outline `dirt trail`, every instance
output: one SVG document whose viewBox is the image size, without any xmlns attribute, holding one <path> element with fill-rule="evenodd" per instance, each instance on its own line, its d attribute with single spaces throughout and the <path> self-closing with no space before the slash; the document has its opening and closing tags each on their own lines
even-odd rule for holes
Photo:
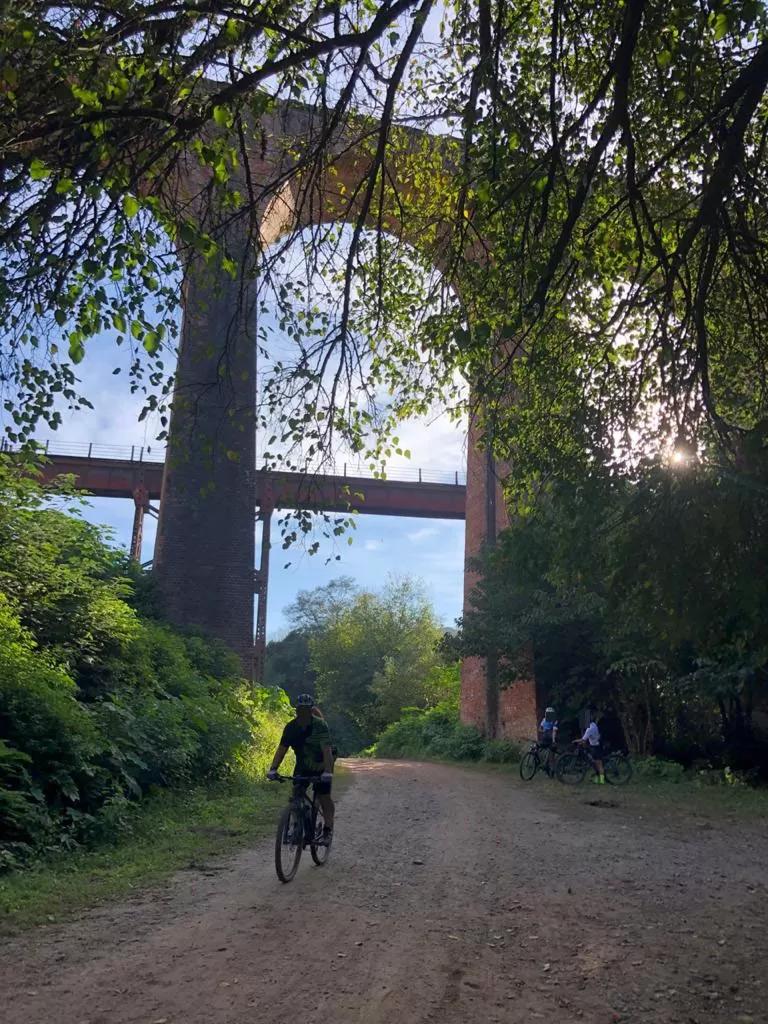
<svg viewBox="0 0 768 1024">
<path fill-rule="evenodd" d="M 648 823 L 628 809 L 589 806 L 595 792 L 584 789 L 582 799 L 563 801 L 544 779 L 526 787 L 515 779 L 436 765 L 360 761 L 351 765 L 355 780 L 340 802 L 337 840 L 328 867 L 316 869 L 307 855 L 293 884 L 282 886 L 275 877 L 271 844 L 262 844 L 208 874 L 187 872 L 144 897 L 94 910 L 66 925 L 46 928 L 0 948 L 0 1014 L 5 1024 L 335 1024 L 409 1024 L 545 1020 L 597 1024 L 763 1024 L 768 1018 L 768 983 L 764 962 L 768 904 L 765 870 L 766 823 L 756 821 L 736 842 L 723 826 Z"/>
</svg>

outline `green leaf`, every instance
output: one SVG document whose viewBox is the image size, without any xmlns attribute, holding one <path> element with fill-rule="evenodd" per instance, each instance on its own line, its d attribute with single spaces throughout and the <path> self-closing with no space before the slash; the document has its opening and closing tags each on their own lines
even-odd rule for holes
<svg viewBox="0 0 768 1024">
<path fill-rule="evenodd" d="M 85 106 L 92 109 L 100 109 L 102 104 L 98 94 L 96 91 L 83 88 L 76 84 L 72 84 L 70 88 L 73 96 L 79 100 Z"/>
<path fill-rule="evenodd" d="M 69 348 L 68 353 L 70 358 L 74 364 L 79 364 L 84 357 L 85 353 L 82 333 L 78 332 L 72 332 L 69 337 Z"/>
<path fill-rule="evenodd" d="M 234 118 L 232 112 L 226 107 L 217 105 L 213 109 L 213 116 L 215 123 L 221 127 L 227 128 L 231 127 L 234 122 Z"/>
<path fill-rule="evenodd" d="M 716 41 L 722 40 L 729 31 L 730 26 L 729 22 L 730 22 L 727 12 L 722 12 L 716 15 L 714 30 L 714 36 Z"/>
<path fill-rule="evenodd" d="M 143 339 L 143 348 L 151 355 L 155 355 L 159 348 L 160 342 L 161 341 L 160 336 L 156 331 L 147 331 Z"/>
<path fill-rule="evenodd" d="M 43 180 L 52 174 L 52 170 L 46 166 L 44 162 L 37 157 L 30 162 L 30 175 L 32 179 L 36 181 Z"/>
<path fill-rule="evenodd" d="M 125 215 L 130 218 L 136 216 L 140 209 L 140 204 L 136 198 L 129 195 L 123 197 L 122 205 Z"/>
</svg>

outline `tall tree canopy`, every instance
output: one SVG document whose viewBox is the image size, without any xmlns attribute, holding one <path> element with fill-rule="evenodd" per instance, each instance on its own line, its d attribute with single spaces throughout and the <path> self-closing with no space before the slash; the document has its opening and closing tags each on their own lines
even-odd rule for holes
<svg viewBox="0 0 768 1024">
<path fill-rule="evenodd" d="M 755 712 L 764 711 L 768 694 L 768 639 L 763 612 L 767 598 L 765 576 L 754 569 L 768 557 L 768 511 L 765 467 L 759 473 L 727 474 L 699 466 L 676 469 L 658 464 L 646 466 L 636 482 L 595 477 L 579 485 L 562 483 L 528 515 L 500 535 L 498 548 L 484 556 L 482 578 L 465 616 L 458 646 L 463 654 L 501 656 L 500 670 L 507 682 L 533 671 L 546 700 L 574 713 L 591 701 L 619 712 L 627 742 L 635 753 L 720 740 L 744 763 L 755 755 L 750 745 Z"/>
<path fill-rule="evenodd" d="M 584 469 L 595 462 L 636 460 L 638 446 L 715 437 L 723 454 L 744 458 L 751 434 L 761 440 L 765 427 L 765 92 L 768 76 L 765 9 L 758 3 L 654 3 L 647 0 L 591 4 L 556 0 L 546 5 L 509 5 L 471 23 L 478 101 L 470 105 L 466 133 L 475 139 L 472 188 L 478 204 L 472 223 L 489 249 L 489 265 L 472 278 L 481 310 L 468 344 L 489 382 L 482 391 L 496 411 L 490 423 L 501 454 L 514 454 L 519 476 Z M 488 333 L 509 339 L 501 352 L 488 352 Z"/>
<path fill-rule="evenodd" d="M 325 586 L 300 592 L 295 602 L 284 610 L 294 628 L 283 640 L 270 643 L 267 648 L 267 685 L 282 685 L 292 697 L 302 690 L 314 692 L 329 722 L 334 738 L 344 752 L 353 753 L 371 744 L 380 730 L 400 718 L 404 707 L 429 708 L 458 692 L 458 664 L 446 662 L 437 648 L 442 632 L 421 583 L 409 577 L 390 579 L 380 592 L 363 591 L 349 577 L 340 577 Z"/>
<path fill-rule="evenodd" d="M 439 400 L 456 403 L 455 371 L 468 376 L 482 405 L 487 438 L 502 458 L 513 456 L 517 482 L 525 487 L 551 475 L 579 474 L 598 462 L 633 464 L 640 446 L 706 442 L 730 460 L 747 461 L 765 434 L 765 91 L 768 75 L 765 7 L 753 0 L 596 0 L 551 0 L 536 4 L 464 0 L 440 8 L 430 0 L 322 5 L 132 3 L 48 4 L 32 1 L 6 6 L 0 40 L 0 86 L 9 115 L 0 129 L 3 373 L 17 437 L 29 432 L 41 416 L 57 421 L 50 394 L 78 399 L 73 367 L 84 355 L 87 341 L 112 326 L 125 341 L 135 385 L 148 388 L 150 405 L 162 404 L 163 354 L 179 293 L 168 268 L 197 254 L 239 272 L 217 227 L 235 220 L 256 221 L 265 199 L 282 181 L 248 178 L 245 152 L 260 145 L 259 119 L 283 97 L 312 109 L 315 131 L 291 170 L 305 181 L 326 169 L 335 145 L 352 134 L 369 155 L 359 190 L 338 211 L 352 226 L 349 252 L 339 255 L 340 232 L 318 228 L 309 245 L 311 269 L 340 279 L 338 309 L 312 304 L 277 276 L 279 320 L 297 353 L 277 367 L 269 412 L 282 408 L 283 439 L 299 443 L 320 420 L 315 454 L 327 452 L 335 434 L 377 459 L 394 446 L 395 420 Z M 409 285 L 423 262 L 440 263 L 443 285 Z M 416 124 L 451 138 L 438 146 L 399 127 Z M 194 196 L 176 186 L 190 162 L 200 171 Z M 47 329 L 49 316 L 67 335 L 64 350 Z M 393 179 L 388 161 L 403 152 L 405 172 Z M 420 239 L 423 257 L 401 242 Z"/>
</svg>

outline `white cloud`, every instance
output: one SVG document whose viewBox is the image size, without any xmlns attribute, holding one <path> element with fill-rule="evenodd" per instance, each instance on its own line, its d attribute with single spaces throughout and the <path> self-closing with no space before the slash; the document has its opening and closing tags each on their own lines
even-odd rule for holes
<svg viewBox="0 0 768 1024">
<path fill-rule="evenodd" d="M 413 532 L 410 532 L 406 535 L 409 541 L 415 544 L 419 544 L 428 539 L 437 536 L 439 533 L 439 529 L 432 527 L 426 527 Z"/>
<path fill-rule="evenodd" d="M 452 471 L 458 470 L 461 476 L 466 467 L 466 421 L 452 422 L 445 413 L 430 421 L 422 420 L 412 420 L 404 422 L 398 429 L 400 447 L 411 452 L 411 459 L 394 456 L 388 465 L 393 468 L 399 465 L 429 470 Z"/>
<path fill-rule="evenodd" d="M 380 550 L 383 546 L 383 542 L 380 540 L 367 540 L 363 546 L 363 550 L 368 551 L 373 551 Z"/>
</svg>

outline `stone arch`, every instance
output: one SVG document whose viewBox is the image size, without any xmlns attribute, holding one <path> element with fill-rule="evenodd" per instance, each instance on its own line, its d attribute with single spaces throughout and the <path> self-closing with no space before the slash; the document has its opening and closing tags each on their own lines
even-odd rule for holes
<svg viewBox="0 0 768 1024">
<path fill-rule="evenodd" d="M 254 594 L 267 582 L 255 569 L 255 455 L 256 383 L 255 284 L 249 273 L 233 280 L 220 266 L 192 266 L 185 277 L 183 325 L 153 570 L 166 617 L 183 628 L 196 627 L 224 641 L 240 658 L 247 676 L 254 672 L 253 632 Z M 359 140 L 366 132 L 337 131 L 326 146 L 329 157 L 321 172 L 302 168 L 302 159 L 318 135 L 314 110 L 295 104 L 280 104 L 259 122 L 259 145 L 249 153 L 249 178 L 263 189 L 258 211 L 259 242 L 262 249 L 299 229 L 325 222 L 352 220 L 361 213 L 361 186 L 373 160 L 372 148 Z M 387 152 L 386 175 L 399 191 L 409 190 L 426 215 L 414 227 L 404 224 L 394 203 L 377 212 L 378 225 L 422 251 L 440 269 L 450 222 L 433 209 L 436 189 L 427 194 L 412 172 L 413 160 L 428 161 L 435 174 L 450 174 L 450 142 L 408 129 Z M 505 526 L 506 515 L 495 475 L 471 430 L 468 445 L 468 480 L 465 554 L 475 556 L 486 537 Z M 483 664 L 476 658 L 465 666 L 462 688 L 462 717 L 496 733 L 496 709 L 488 720 L 488 688 Z M 258 254 L 246 230 L 230 227 L 229 246 L 239 252 L 246 270 Z M 474 580 L 465 572 L 465 602 Z M 501 730 L 512 735 L 520 730 L 507 728 Z"/>
</svg>

